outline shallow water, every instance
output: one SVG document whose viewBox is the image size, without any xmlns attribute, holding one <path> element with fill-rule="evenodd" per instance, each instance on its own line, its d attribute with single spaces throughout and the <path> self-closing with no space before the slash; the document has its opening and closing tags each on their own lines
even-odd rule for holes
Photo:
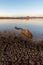
<svg viewBox="0 0 43 65">
<path fill-rule="evenodd" d="M 35 37 L 36 39 L 36 37 L 40 39 L 43 38 L 43 19 L 36 19 L 24 20 L 12 20 L 8 19 L 10 20 L 0 20 L 0 31 L 13 31 L 15 27 L 16 26 L 20 28 L 31 30 L 29 31 L 32 33 L 33 37 Z"/>
</svg>

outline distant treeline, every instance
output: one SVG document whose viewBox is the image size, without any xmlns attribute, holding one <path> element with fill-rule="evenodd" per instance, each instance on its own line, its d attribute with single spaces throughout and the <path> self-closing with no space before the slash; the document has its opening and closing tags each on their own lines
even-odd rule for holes
<svg viewBox="0 0 43 65">
<path fill-rule="evenodd" d="M 38 19 L 42 18 L 43 18 L 43 17 L 31 17 L 28 16 L 24 17 L 0 17 L 0 19 L 35 19 L 40 18 Z"/>
<path fill-rule="evenodd" d="M 37 19 L 40 18 L 38 19 L 42 18 L 43 18 L 43 17 L 29 17 L 32 19 Z"/>
<path fill-rule="evenodd" d="M 28 16 L 26 17 L 0 17 L 0 19 L 29 19 L 31 17 Z"/>
</svg>

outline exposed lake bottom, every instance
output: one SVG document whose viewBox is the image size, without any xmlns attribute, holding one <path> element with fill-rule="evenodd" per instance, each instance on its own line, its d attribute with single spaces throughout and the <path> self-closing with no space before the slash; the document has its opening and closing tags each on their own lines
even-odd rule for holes
<svg viewBox="0 0 43 65">
<path fill-rule="evenodd" d="M 3 65 L 3 64 L 7 65 L 5 64 L 10 65 L 21 65 L 19 64 L 28 65 L 26 64 L 31 65 L 29 64 L 34 65 L 39 65 L 37 64 L 43 65 L 43 41 L 38 41 L 38 42 L 31 40 L 33 39 L 30 40 L 26 38 L 24 38 L 21 36 L 16 35 L 15 32 L 0 32 L 0 64 Z"/>
</svg>

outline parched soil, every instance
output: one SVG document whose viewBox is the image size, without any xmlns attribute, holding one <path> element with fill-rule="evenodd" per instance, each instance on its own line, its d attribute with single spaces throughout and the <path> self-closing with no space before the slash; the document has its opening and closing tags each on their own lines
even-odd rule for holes
<svg viewBox="0 0 43 65">
<path fill-rule="evenodd" d="M 43 65 L 43 41 L 35 42 L 34 42 L 31 40 L 25 39 L 16 35 L 17 34 L 13 33 L 8 32 L 10 33 L 6 32 L 2 32 L 4 33 L 0 32 L 0 65 Z"/>
</svg>

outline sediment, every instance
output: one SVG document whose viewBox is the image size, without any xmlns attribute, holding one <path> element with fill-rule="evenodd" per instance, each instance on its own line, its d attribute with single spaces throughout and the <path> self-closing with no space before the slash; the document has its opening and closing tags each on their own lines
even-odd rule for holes
<svg viewBox="0 0 43 65">
<path fill-rule="evenodd" d="M 43 41 L 36 42 L 28 39 L 23 39 L 22 37 L 18 36 L 13 32 L 14 33 L 8 32 L 0 32 L 0 65 L 43 65 Z"/>
</svg>

